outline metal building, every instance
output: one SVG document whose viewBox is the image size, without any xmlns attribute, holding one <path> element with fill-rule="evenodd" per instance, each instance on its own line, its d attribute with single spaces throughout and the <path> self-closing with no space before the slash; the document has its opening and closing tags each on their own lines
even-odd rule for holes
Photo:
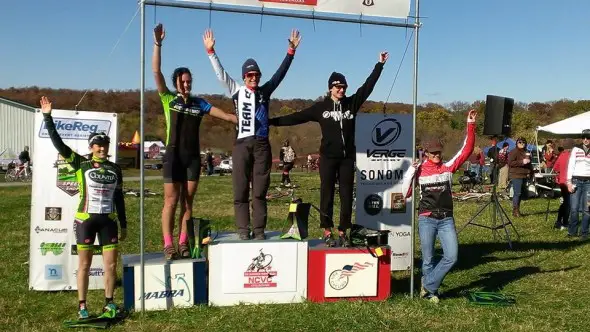
<svg viewBox="0 0 590 332">
<path fill-rule="evenodd" d="M 33 156 L 34 150 L 33 141 L 34 143 L 34 120 L 35 108 L 33 107 L 0 97 L 0 155 L 5 154 L 0 159 L 5 158 L 8 153 L 17 155 L 22 151 L 25 146 L 29 146 L 30 155 Z"/>
</svg>

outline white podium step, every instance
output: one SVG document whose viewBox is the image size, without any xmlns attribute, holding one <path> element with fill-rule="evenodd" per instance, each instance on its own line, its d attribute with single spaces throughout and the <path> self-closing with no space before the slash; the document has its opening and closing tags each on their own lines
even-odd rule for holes
<svg viewBox="0 0 590 332">
<path fill-rule="evenodd" d="M 288 239 L 280 239 L 280 232 L 267 232 L 267 240 L 253 240 L 241 241 L 236 233 L 220 233 L 216 239 L 209 245 L 208 253 L 209 267 L 209 305 L 224 306 L 243 304 L 278 303 L 293 303 L 305 301 L 307 294 L 307 272 L 308 242 Z"/>
</svg>

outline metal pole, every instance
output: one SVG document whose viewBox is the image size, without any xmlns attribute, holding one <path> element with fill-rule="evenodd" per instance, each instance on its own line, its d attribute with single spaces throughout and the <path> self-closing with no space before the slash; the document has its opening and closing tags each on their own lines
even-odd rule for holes
<svg viewBox="0 0 590 332">
<path fill-rule="evenodd" d="M 143 150 L 144 144 L 144 101 L 145 79 L 145 4 L 144 0 L 140 0 L 141 12 L 141 33 L 140 46 L 141 52 L 140 63 L 141 67 L 140 72 L 140 84 L 141 88 L 140 93 L 140 144 L 139 148 L 140 156 L 140 234 L 140 286 L 141 310 L 142 316 L 145 312 L 145 301 L 144 297 L 145 291 L 145 278 L 144 273 L 145 269 L 144 252 L 144 154 Z"/>
<path fill-rule="evenodd" d="M 418 93 L 418 42 L 420 22 L 419 11 L 419 0 L 415 0 L 415 22 L 414 27 L 415 31 L 414 38 L 414 63 L 413 86 L 413 125 L 412 129 L 413 141 L 413 160 L 416 161 L 416 117 Z M 410 296 L 413 300 L 414 294 L 414 263 L 415 241 L 415 228 L 416 206 L 417 201 L 415 192 L 414 190 L 412 209 L 412 219 L 411 223 L 412 227 L 411 252 L 412 257 L 410 267 L 411 272 L 410 285 Z"/>
<path fill-rule="evenodd" d="M 334 16 L 334 17 L 291 12 L 287 13 L 279 12 L 265 9 L 263 13 L 261 9 L 236 8 L 219 6 L 211 3 L 180 2 L 160 0 L 143 0 L 146 5 L 151 5 L 158 6 L 197 9 L 211 11 L 217 11 L 233 13 L 240 13 L 260 15 L 262 13 L 266 16 L 271 16 L 297 18 L 324 21 L 363 24 L 410 28 L 415 28 L 414 24 L 394 22 L 379 21 L 340 17 Z"/>
</svg>

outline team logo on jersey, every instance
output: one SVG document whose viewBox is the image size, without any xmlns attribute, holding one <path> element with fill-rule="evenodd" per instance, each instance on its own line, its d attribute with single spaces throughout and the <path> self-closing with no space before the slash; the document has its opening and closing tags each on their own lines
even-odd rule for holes
<svg viewBox="0 0 590 332">
<path fill-rule="evenodd" d="M 93 169 L 88 171 L 87 174 L 90 180 L 91 180 L 97 183 L 104 184 L 113 184 L 117 182 L 117 176 L 114 172 L 102 168 L 98 169 Z"/>
<path fill-rule="evenodd" d="M 67 194 L 71 196 L 74 196 L 79 193 L 79 189 L 78 184 L 76 178 L 76 172 L 74 168 L 58 153 L 58 158 L 55 163 L 55 167 L 57 168 L 56 185 L 60 189 Z"/>
<path fill-rule="evenodd" d="M 324 119 L 325 118 L 331 118 L 335 121 L 347 120 L 351 120 L 355 117 L 354 116 L 348 109 L 346 112 L 336 111 L 324 111 L 322 115 Z"/>
</svg>

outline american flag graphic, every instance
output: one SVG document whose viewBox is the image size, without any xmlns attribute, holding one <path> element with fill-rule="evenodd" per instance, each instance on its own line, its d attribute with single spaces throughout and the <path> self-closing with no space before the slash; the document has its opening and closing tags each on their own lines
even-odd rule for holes
<svg viewBox="0 0 590 332">
<path fill-rule="evenodd" d="M 342 269 L 341 277 L 350 276 L 351 276 L 357 272 L 365 269 L 365 268 L 373 266 L 373 263 L 367 262 L 363 264 L 356 262 L 355 261 L 354 265 L 345 265 Z"/>
</svg>

